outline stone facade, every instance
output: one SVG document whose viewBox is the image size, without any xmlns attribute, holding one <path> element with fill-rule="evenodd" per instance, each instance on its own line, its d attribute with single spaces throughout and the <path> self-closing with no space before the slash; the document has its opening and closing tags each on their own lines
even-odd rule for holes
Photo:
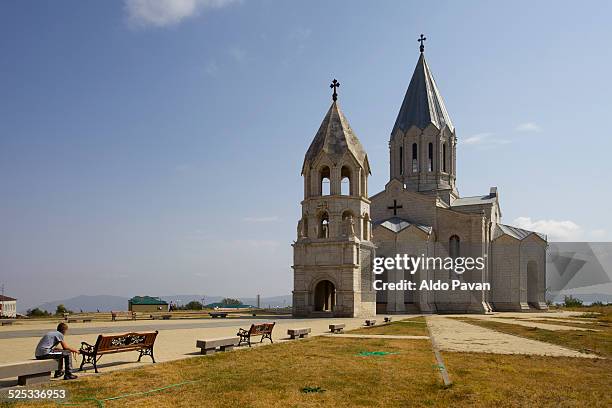
<svg viewBox="0 0 612 408">
<path fill-rule="evenodd" d="M 293 315 L 298 316 L 310 316 L 367 317 L 375 315 L 376 299 L 372 284 L 372 260 L 376 251 L 370 240 L 371 226 L 369 215 L 370 202 L 367 197 L 367 178 L 370 172 L 367 157 L 362 147 L 336 102 L 334 101 L 313 141 L 305 159 L 302 172 L 304 179 L 304 199 L 302 203 L 302 217 L 298 224 L 297 239 L 294 243 L 294 267 Z"/>
<path fill-rule="evenodd" d="M 545 309 L 546 237 L 541 234 L 502 224 L 498 190 L 493 186 L 486 196 L 460 197 L 456 184 L 456 132 L 423 54 L 421 53 L 391 134 L 389 145 L 390 159 L 390 180 L 382 191 L 368 199 L 367 180 L 370 171 L 367 155 L 334 101 L 306 155 L 302 171 L 304 179 L 304 198 L 297 240 L 294 244 L 294 315 L 299 316 L 333 315 L 338 316 L 367 316 L 377 313 L 485 313 L 493 311 L 522 311 Z M 374 257 L 395 257 L 397 253 L 413 257 L 484 258 L 484 268 L 458 273 L 440 268 L 420 268 L 413 274 L 405 270 L 388 269 L 379 276 L 374 276 L 371 262 Z M 430 281 L 490 284 L 490 289 L 456 290 L 410 290 L 374 291 L 371 284 L 375 278 L 390 283 L 406 280 L 415 282 Z M 341 191 L 343 179 L 349 191 Z M 324 192 L 326 179 L 330 187 Z"/>
</svg>

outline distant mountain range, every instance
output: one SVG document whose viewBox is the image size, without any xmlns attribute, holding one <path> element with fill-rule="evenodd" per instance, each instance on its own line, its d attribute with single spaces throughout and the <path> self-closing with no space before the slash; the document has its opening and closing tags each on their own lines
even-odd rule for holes
<svg viewBox="0 0 612 408">
<path fill-rule="evenodd" d="M 59 304 L 63 304 L 67 309 L 77 312 L 82 311 L 96 311 L 127 310 L 129 298 L 125 297 L 110 295 L 82 295 L 71 298 L 49 302 L 31 307 L 25 307 L 29 309 L 36 307 L 50 312 L 54 312 Z M 221 301 L 225 296 L 191 295 L 171 295 L 167 296 L 160 296 L 161 299 L 181 305 L 193 301 L 203 301 L 207 304 Z M 292 295 L 283 295 L 285 296 L 262 297 L 260 301 L 261 307 L 277 307 L 290 306 L 292 303 Z M 238 298 L 245 304 L 256 306 L 257 303 L 256 298 Z M 20 312 L 25 314 L 26 310 L 20 308 Z"/>
<path fill-rule="evenodd" d="M 129 298 L 125 297 L 109 295 L 82 295 L 71 298 L 49 302 L 34 306 L 47 311 L 54 312 L 58 304 L 62 304 L 69 309 L 77 312 L 81 310 L 86 311 L 94 311 L 127 310 Z M 164 300 L 182 305 L 194 300 L 201 302 L 203 298 L 206 304 L 222 301 L 221 300 L 225 297 L 219 296 L 195 295 L 177 295 L 159 296 Z M 284 296 L 262 297 L 260 301 L 261 308 L 291 306 L 292 302 L 292 295 L 282 295 Z M 576 298 L 582 300 L 585 304 L 589 304 L 595 301 L 600 301 L 606 303 L 612 303 L 612 295 L 608 294 L 595 293 L 591 294 L 571 294 Z M 256 306 L 257 303 L 256 298 L 246 298 L 238 298 L 245 304 Z M 563 295 L 558 293 L 551 301 L 561 303 L 563 300 Z M 34 308 L 26 305 L 23 311 L 20 306 L 20 313 L 25 313 L 26 309 Z"/>
</svg>

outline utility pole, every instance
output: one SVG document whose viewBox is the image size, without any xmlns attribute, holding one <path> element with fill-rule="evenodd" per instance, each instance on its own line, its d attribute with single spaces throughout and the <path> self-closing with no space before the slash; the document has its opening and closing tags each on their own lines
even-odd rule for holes
<svg viewBox="0 0 612 408">
<path fill-rule="evenodd" d="M 3 282 L 1 286 L 0 284 L 0 289 L 2 298 L 0 301 L 0 317 L 4 317 L 5 305 L 4 300 L 5 286 Z"/>
</svg>

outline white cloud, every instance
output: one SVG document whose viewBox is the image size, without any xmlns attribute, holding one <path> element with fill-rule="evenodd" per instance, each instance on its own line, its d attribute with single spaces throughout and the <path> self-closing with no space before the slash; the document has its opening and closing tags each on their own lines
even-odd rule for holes
<svg viewBox="0 0 612 408">
<path fill-rule="evenodd" d="M 541 132 L 542 128 L 537 124 L 533 122 L 526 122 L 516 126 L 515 130 L 521 132 Z"/>
<path fill-rule="evenodd" d="M 479 144 L 492 135 L 491 133 L 480 133 L 471 136 L 467 138 L 460 140 L 462 144 Z"/>
<path fill-rule="evenodd" d="M 492 147 L 498 145 L 510 144 L 510 141 L 506 139 L 495 138 L 493 133 L 486 132 L 484 133 L 478 133 L 464 139 L 460 139 L 460 143 L 467 145 L 477 145 L 483 147 Z"/>
<path fill-rule="evenodd" d="M 237 0 L 125 0 L 125 9 L 129 23 L 138 27 L 151 26 L 160 27 L 178 24 L 183 19 L 196 16 L 205 9 L 212 9 L 225 7 Z"/>
<path fill-rule="evenodd" d="M 580 241 L 583 237 L 583 231 L 581 227 L 572 221 L 567 220 L 563 221 L 553 220 L 533 220 L 529 217 L 519 217 L 514 220 L 513 224 L 520 228 L 532 231 L 543 233 L 547 235 L 549 241 Z"/>
<path fill-rule="evenodd" d="M 609 239 L 607 233 L 607 231 L 603 229 L 593 229 L 595 230 L 591 230 L 589 235 L 590 240 L 597 241 L 606 241 Z"/>
<path fill-rule="evenodd" d="M 234 60 L 238 62 L 242 62 L 245 60 L 246 56 L 246 51 L 239 47 L 235 46 L 228 49 L 228 53 Z"/>
<path fill-rule="evenodd" d="M 206 65 L 204 69 L 207 74 L 211 76 L 215 76 L 219 70 L 218 66 L 216 62 L 216 61 L 213 60 L 209 62 Z"/>
<path fill-rule="evenodd" d="M 281 219 L 277 216 L 266 216 L 262 217 L 247 217 L 243 218 L 243 221 L 248 222 L 258 223 L 273 222 L 279 221 Z"/>
</svg>

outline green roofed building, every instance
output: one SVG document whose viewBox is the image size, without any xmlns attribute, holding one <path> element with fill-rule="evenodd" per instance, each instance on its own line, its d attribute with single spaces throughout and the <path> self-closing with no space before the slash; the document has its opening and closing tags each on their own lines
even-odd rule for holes
<svg viewBox="0 0 612 408">
<path fill-rule="evenodd" d="M 251 305 L 242 304 L 234 305 L 228 305 L 221 302 L 214 302 L 216 303 L 212 303 L 205 305 L 205 308 L 216 309 L 214 308 L 232 309 L 253 308 L 255 307 Z"/>
<path fill-rule="evenodd" d="M 169 307 L 167 302 L 157 297 L 145 296 L 135 296 L 129 300 L 128 305 L 128 310 L 134 312 L 149 312 L 164 311 L 168 311 Z"/>
</svg>

